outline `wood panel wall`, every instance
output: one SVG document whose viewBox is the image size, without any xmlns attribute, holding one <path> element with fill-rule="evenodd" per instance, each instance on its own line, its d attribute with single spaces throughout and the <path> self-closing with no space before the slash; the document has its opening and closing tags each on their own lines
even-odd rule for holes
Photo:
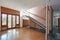
<svg viewBox="0 0 60 40">
<path fill-rule="evenodd" d="M 29 20 L 23 20 L 23 27 L 28 26 L 29 26 Z"/>
<path fill-rule="evenodd" d="M 3 7 L 1 7 L 1 12 L 4 13 L 15 15 L 13 14 L 17 15 L 20 15 L 20 11 L 14 10 L 9 8 Z"/>
<path fill-rule="evenodd" d="M 48 6 L 47 9 L 47 14 L 48 12 L 47 17 L 47 26 L 48 34 L 52 32 L 53 24 L 53 8 L 50 6 Z"/>
<path fill-rule="evenodd" d="M 0 32 L 1 30 L 1 6 L 0 8 Z"/>
</svg>

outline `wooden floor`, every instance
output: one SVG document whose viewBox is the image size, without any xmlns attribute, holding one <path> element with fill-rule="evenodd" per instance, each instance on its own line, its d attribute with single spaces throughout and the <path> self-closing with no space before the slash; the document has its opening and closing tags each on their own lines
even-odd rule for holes
<svg viewBox="0 0 60 40">
<path fill-rule="evenodd" d="M 30 29 L 24 28 L 19 28 L 21 29 L 17 28 L 19 29 L 13 29 L 6 31 L 4 31 L 0 32 L 0 40 L 45 40 L 45 36 L 44 33 L 38 32 Z"/>
</svg>

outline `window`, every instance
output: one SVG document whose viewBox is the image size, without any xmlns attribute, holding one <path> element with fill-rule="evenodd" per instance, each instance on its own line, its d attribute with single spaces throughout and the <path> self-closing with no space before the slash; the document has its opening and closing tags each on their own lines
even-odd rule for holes
<svg viewBox="0 0 60 40">
<path fill-rule="evenodd" d="M 11 15 L 8 15 L 8 28 L 11 28 L 11 17 L 12 19 Z"/>
<path fill-rule="evenodd" d="M 6 14 L 2 14 L 2 25 L 6 25 L 6 23 L 7 15 Z"/>
<path fill-rule="evenodd" d="M 13 15 L 13 27 L 15 27 L 15 15 Z"/>
<path fill-rule="evenodd" d="M 16 24 L 19 24 L 19 16 L 16 16 Z"/>
</svg>

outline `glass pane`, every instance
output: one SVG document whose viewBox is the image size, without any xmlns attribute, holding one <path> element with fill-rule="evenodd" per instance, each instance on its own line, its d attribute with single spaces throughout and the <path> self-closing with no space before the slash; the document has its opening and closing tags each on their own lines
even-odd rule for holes
<svg viewBox="0 0 60 40">
<path fill-rule="evenodd" d="M 19 24 L 19 16 L 16 16 L 16 20 L 17 18 L 16 23 Z"/>
<path fill-rule="evenodd" d="M 15 27 L 15 16 L 13 14 L 13 27 Z"/>
<path fill-rule="evenodd" d="M 6 14 L 2 14 L 2 25 L 6 25 L 6 19 L 7 15 Z"/>
<path fill-rule="evenodd" d="M 8 15 L 8 28 L 11 28 L 11 15 Z"/>
</svg>

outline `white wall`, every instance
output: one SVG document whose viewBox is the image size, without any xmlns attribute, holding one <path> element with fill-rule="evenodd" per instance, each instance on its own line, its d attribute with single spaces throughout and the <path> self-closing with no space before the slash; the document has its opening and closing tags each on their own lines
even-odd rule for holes
<svg viewBox="0 0 60 40">
<path fill-rule="evenodd" d="M 23 18 L 22 20 L 23 13 L 24 12 L 20 11 L 20 27 L 23 27 Z"/>
<path fill-rule="evenodd" d="M 20 11 L 20 27 L 23 27 L 23 18 L 24 20 L 28 20 L 30 19 L 24 16 L 24 15 L 28 16 L 29 15 L 28 12 L 22 11 Z"/>
</svg>

